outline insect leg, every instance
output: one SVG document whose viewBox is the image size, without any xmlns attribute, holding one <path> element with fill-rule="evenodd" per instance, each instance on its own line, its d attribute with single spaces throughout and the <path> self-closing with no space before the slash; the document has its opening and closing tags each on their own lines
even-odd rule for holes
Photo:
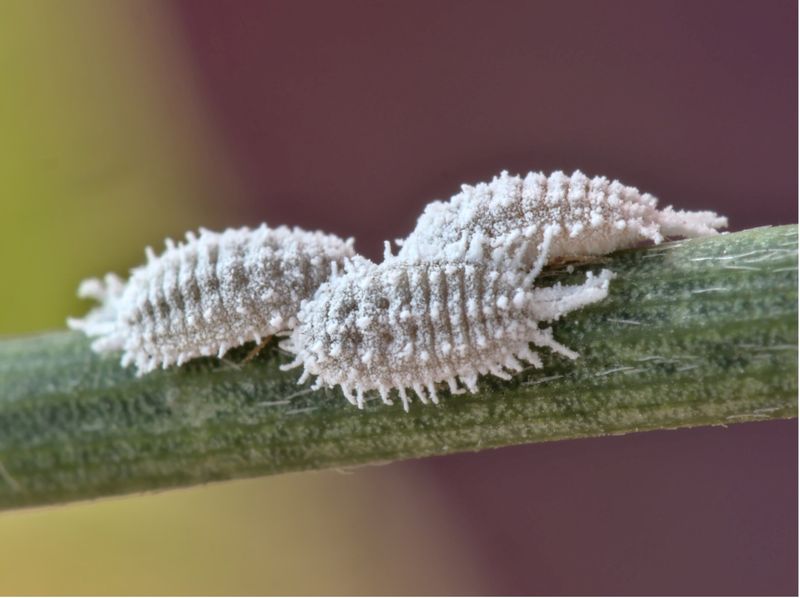
<svg viewBox="0 0 800 598">
<path fill-rule="evenodd" d="M 244 358 L 241 363 L 242 365 L 247 363 L 251 361 L 265 348 L 272 338 L 271 335 L 265 338 L 252 349 Z"/>
</svg>

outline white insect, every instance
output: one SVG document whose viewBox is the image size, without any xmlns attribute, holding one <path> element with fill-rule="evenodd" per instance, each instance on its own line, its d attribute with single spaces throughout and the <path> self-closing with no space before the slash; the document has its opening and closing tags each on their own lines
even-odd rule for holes
<svg viewBox="0 0 800 598">
<path fill-rule="evenodd" d="M 548 175 L 531 172 L 523 178 L 504 171 L 490 182 L 475 186 L 463 185 L 461 192 L 446 202 L 436 201 L 428 204 L 411 235 L 400 243 L 399 257 L 411 261 L 423 261 L 441 259 L 462 259 L 472 263 L 484 263 L 487 259 L 515 255 L 523 268 L 532 268 L 538 263 L 610 253 L 648 239 L 659 244 L 665 237 L 692 237 L 715 234 L 719 228 L 727 226 L 727 219 L 712 212 L 675 211 L 671 206 L 663 210 L 657 210 L 657 198 L 604 177 L 589 178 L 577 170 L 570 177 L 559 171 Z M 539 247 L 547 239 L 548 256 L 541 255 Z"/>
<path fill-rule="evenodd" d="M 168 239 L 166 252 L 157 257 L 148 249 L 148 264 L 133 270 L 127 282 L 112 274 L 83 282 L 78 294 L 102 302 L 83 319 L 68 320 L 70 326 L 96 338 L 92 346 L 98 352 L 122 350 L 122 365 L 135 364 L 139 374 L 206 355 L 223 355 L 229 348 L 277 334 L 290 333 L 281 345 L 296 355 L 284 369 L 304 366 L 300 382 L 315 375 L 315 388 L 340 386 L 349 401 L 363 409 L 366 392 L 375 391 L 390 405 L 390 391 L 396 390 L 406 410 L 410 407 L 407 389 L 412 389 L 423 403 L 438 402 L 436 384 L 447 383 L 451 392 L 476 391 L 478 377 L 484 373 L 506 378 L 528 364 L 541 368 L 541 360 L 530 344 L 573 359 L 579 354 L 556 342 L 544 324 L 606 297 L 612 273 L 606 270 L 576 286 L 532 287 L 543 267 L 552 261 L 609 253 L 647 239 L 659 244 L 665 237 L 713 235 L 728 222 L 714 213 L 658 210 L 656 198 L 600 176 L 590 179 L 578 171 L 571 175 L 530 173 L 523 179 L 504 172 L 489 183 L 466 187 L 448 202 L 431 202 L 395 257 L 387 243 L 384 262 L 378 265 L 354 254 L 351 240 L 284 227 L 230 230 L 187 235 L 187 243 L 176 245 Z"/>
<path fill-rule="evenodd" d="M 331 278 L 300 308 L 298 325 L 283 346 L 297 356 L 285 369 L 304 366 L 300 382 L 316 375 L 315 388 L 340 386 L 349 401 L 363 409 L 365 392 L 376 390 L 386 404 L 391 402 L 389 391 L 396 389 L 407 411 L 410 403 L 405 389 L 412 388 L 423 403 L 437 402 L 436 384 L 446 382 L 453 393 L 460 392 L 459 382 L 475 393 L 478 375 L 489 373 L 504 379 L 523 368 L 522 361 L 540 368 L 541 360 L 529 345 L 545 347 L 574 360 L 578 354 L 554 341 L 549 330 L 539 326 L 607 296 L 611 273 L 605 269 L 596 277 L 590 274 L 584 284 L 536 289 L 531 286 L 543 267 L 554 260 L 609 253 L 647 239 L 659 244 L 665 237 L 715 234 L 727 221 L 711 212 L 675 212 L 671 207 L 658 211 L 656 198 L 602 177 L 591 179 L 577 171 L 572 175 L 531 173 L 523 179 L 504 172 L 489 183 L 465 187 L 448 202 L 430 203 L 396 257 L 387 243 L 383 264 L 377 265 L 362 258 L 346 263 L 345 274 Z"/>
<path fill-rule="evenodd" d="M 406 389 L 413 389 L 423 403 L 437 402 L 436 383 L 446 382 L 453 394 L 460 392 L 459 381 L 471 392 L 476 392 L 478 375 L 489 373 L 504 379 L 523 368 L 522 361 L 541 367 L 540 356 L 529 348 L 530 342 L 573 359 L 578 355 L 554 340 L 549 329 L 540 329 L 540 322 L 555 320 L 569 312 L 606 297 L 611 273 L 605 269 L 597 278 L 590 274 L 583 285 L 533 290 L 530 284 L 538 273 L 505 268 L 504 262 L 477 264 L 455 261 L 408 262 L 394 257 L 377 266 L 362 257 L 346 264 L 344 273 L 323 283 L 312 299 L 303 303 L 298 318 L 300 323 L 282 346 L 297 355 L 295 360 L 282 368 L 305 367 L 299 382 L 316 375 L 315 388 L 340 386 L 347 400 L 363 409 L 365 392 L 376 389 L 385 403 L 391 404 L 389 391 L 396 388 L 406 410 L 410 407 Z"/>
<path fill-rule="evenodd" d="M 82 319 L 69 319 L 68 325 L 96 339 L 91 347 L 97 352 L 122 351 L 122 366 L 134 363 L 139 375 L 201 356 L 222 355 L 230 348 L 251 341 L 259 342 L 272 335 L 294 328 L 301 301 L 311 296 L 344 258 L 354 255 L 352 239 L 344 241 L 335 236 L 284 227 L 273 229 L 263 225 L 257 228 L 228 229 L 221 234 L 201 229 L 199 237 L 187 232 L 186 243 L 177 245 L 168 239 L 165 252 L 158 257 L 147 248 L 148 264 L 132 270 L 127 283 L 114 274 L 106 275 L 105 280 L 89 279 L 80 284 L 78 296 L 97 299 L 101 304 Z"/>
</svg>

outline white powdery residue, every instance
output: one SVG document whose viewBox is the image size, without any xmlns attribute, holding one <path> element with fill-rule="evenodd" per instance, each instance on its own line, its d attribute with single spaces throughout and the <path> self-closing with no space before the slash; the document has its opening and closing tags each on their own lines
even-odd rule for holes
<svg viewBox="0 0 800 598">
<path fill-rule="evenodd" d="M 712 287 L 708 288 L 691 290 L 691 294 L 699 294 L 719 292 L 727 292 L 731 290 L 731 289 L 723 287 Z"/>
<path fill-rule="evenodd" d="M 524 177 L 512 176 L 505 171 L 488 183 L 481 183 L 476 186 L 462 185 L 462 190 L 448 202 L 437 201 L 429 205 L 420 217 L 415 229 L 403 244 L 398 256 L 412 262 L 442 258 L 442 250 L 460 242 L 468 248 L 464 256 L 467 261 L 481 263 L 488 247 L 502 247 L 509 257 L 515 256 L 524 268 L 535 264 L 546 227 L 550 226 L 554 231 L 550 260 L 606 254 L 648 240 L 658 243 L 667 237 L 692 237 L 714 234 L 727 224 L 727 220 L 712 212 L 695 212 L 675 211 L 671 206 L 658 211 L 656 197 L 605 177 L 588 177 L 578 170 L 569 176 L 557 171 L 548 176 L 531 172 Z M 516 233 L 523 233 L 514 243 L 506 243 L 507 236 Z"/>
<path fill-rule="evenodd" d="M 633 320 L 626 319 L 608 318 L 609 323 L 610 322 L 619 323 L 627 325 L 633 325 L 637 326 L 641 325 L 641 322 Z"/>
<path fill-rule="evenodd" d="M 110 273 L 103 281 L 92 279 L 81 283 L 79 295 L 97 300 L 101 303 L 84 318 L 68 320 L 69 326 L 95 338 L 93 349 L 98 352 L 123 350 L 122 365 L 135 364 L 139 374 L 185 362 L 199 356 L 222 355 L 230 348 L 252 341 L 260 342 L 272 335 L 286 332 L 295 326 L 301 302 L 311 296 L 331 274 L 332 264 L 340 264 L 354 253 L 351 240 L 345 241 L 335 236 L 284 227 L 273 229 L 263 225 L 255 229 L 229 229 L 221 233 L 201 229 L 199 235 L 187 233 L 186 242 L 177 244 L 168 238 L 165 252 L 158 256 L 148 247 L 146 264 L 132 270 L 128 282 Z"/>
</svg>

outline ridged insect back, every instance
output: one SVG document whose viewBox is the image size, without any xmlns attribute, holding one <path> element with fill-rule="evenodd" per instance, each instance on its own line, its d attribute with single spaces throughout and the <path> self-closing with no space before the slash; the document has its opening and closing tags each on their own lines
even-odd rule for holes
<svg viewBox="0 0 800 598">
<path fill-rule="evenodd" d="M 410 236 L 402 243 L 399 256 L 405 259 L 420 261 L 464 254 L 467 261 L 477 262 L 513 251 L 520 240 L 541 241 L 548 226 L 554 235 L 549 260 L 609 253 L 647 239 L 658 243 L 668 236 L 699 236 L 716 233 L 716 229 L 726 226 L 727 220 L 711 212 L 676 212 L 670 207 L 658 211 L 656 197 L 605 177 L 588 177 L 577 170 L 569 177 L 559 170 L 548 176 L 540 172 L 532 172 L 524 177 L 512 176 L 504 171 L 490 182 L 474 186 L 462 185 L 462 191 L 446 202 L 436 201 L 427 206 Z M 536 261 L 537 253 L 534 248 L 524 257 L 528 268 Z"/>
<path fill-rule="evenodd" d="M 576 355 L 555 342 L 533 317 L 533 293 L 526 285 L 526 273 L 516 270 L 500 271 L 490 264 L 470 264 L 462 262 L 435 262 L 415 263 L 393 258 L 377 266 L 364 259 L 343 274 L 323 284 L 312 299 L 304 303 L 299 314 L 300 323 L 284 347 L 297 354 L 297 359 L 286 368 L 304 365 L 302 380 L 316 375 L 318 386 L 341 386 L 346 397 L 354 404 L 363 406 L 365 392 L 375 390 L 389 404 L 389 390 L 395 389 L 408 409 L 407 388 L 413 389 L 423 402 L 437 402 L 436 383 L 445 382 L 453 393 L 460 392 L 459 381 L 475 393 L 478 375 L 489 373 L 505 378 L 522 368 L 521 360 L 538 366 L 542 363 L 528 345 L 531 341 L 570 357 Z M 607 292 L 607 276 L 592 283 L 601 293 Z"/>
<path fill-rule="evenodd" d="M 728 221 L 712 212 L 684 212 L 658 208 L 655 197 L 604 177 L 589 178 L 577 170 L 570 177 L 559 171 L 548 176 L 532 172 L 523 178 L 503 172 L 490 182 L 464 187 L 448 201 L 430 203 L 396 256 L 388 244 L 381 265 L 354 255 L 352 243 L 333 236 L 282 227 L 187 234 L 187 242 L 176 245 L 168 239 L 166 251 L 158 257 L 148 248 L 148 264 L 133 270 L 127 283 L 114 275 L 82 282 L 78 293 L 101 303 L 84 318 L 68 323 L 93 338 L 96 352 L 123 350 L 122 364 L 135 363 L 139 374 L 205 355 L 223 355 L 228 348 L 291 330 L 281 346 L 295 354 L 295 360 L 283 368 L 304 367 L 300 382 L 316 376 L 315 388 L 340 386 L 349 401 L 363 408 L 366 393 L 374 391 L 389 404 L 391 391 L 396 391 L 407 410 L 411 388 L 422 402 L 437 401 L 437 384 L 446 383 L 452 393 L 477 392 L 478 376 L 488 373 L 505 379 L 528 364 L 541 368 L 542 361 L 531 345 L 574 359 L 578 354 L 556 342 L 544 324 L 606 297 L 612 273 L 588 274 L 584 284 L 541 288 L 535 283 L 543 267 L 556 260 L 608 253 L 648 239 L 658 244 L 665 237 L 715 234 Z"/>
<path fill-rule="evenodd" d="M 201 229 L 199 236 L 187 232 L 185 243 L 176 244 L 168 238 L 165 252 L 158 256 L 148 247 L 146 264 L 131 271 L 131 279 L 111 296 L 100 281 L 87 283 L 86 294 L 105 302 L 82 320 L 71 320 L 70 325 L 98 338 L 95 344 L 101 351 L 108 347 L 123 348 L 123 364 L 135 363 L 140 373 L 182 362 L 198 356 L 222 355 L 231 347 L 290 330 L 296 323 L 296 315 L 302 300 L 310 296 L 330 274 L 332 263 L 342 264 L 344 258 L 353 255 L 352 240 L 344 241 L 335 236 L 284 227 L 271 229 L 264 225 L 256 229 L 228 229 L 221 234 Z"/>
</svg>

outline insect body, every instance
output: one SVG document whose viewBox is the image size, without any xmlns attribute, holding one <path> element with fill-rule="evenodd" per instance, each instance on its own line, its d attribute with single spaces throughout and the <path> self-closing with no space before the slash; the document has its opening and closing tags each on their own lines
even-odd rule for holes
<svg viewBox="0 0 800 598">
<path fill-rule="evenodd" d="M 365 391 L 377 390 L 384 402 L 390 403 L 389 390 L 396 389 L 407 411 L 409 400 L 405 389 L 413 389 L 422 402 L 437 402 L 436 383 L 446 382 L 453 393 L 460 392 L 459 381 L 471 392 L 476 392 L 478 375 L 488 373 L 507 379 L 510 371 L 522 370 L 522 361 L 541 367 L 539 356 L 528 347 L 532 343 L 573 359 L 578 355 L 553 340 L 549 329 L 540 329 L 540 319 L 550 320 L 606 296 L 610 274 L 607 270 L 598 277 L 589 277 L 584 285 L 550 288 L 550 294 L 538 301 L 526 273 L 511 269 L 500 270 L 491 262 L 483 264 L 439 260 L 414 263 L 392 257 L 378 266 L 362 258 L 350 264 L 346 272 L 325 282 L 311 300 L 304 302 L 298 316 L 299 324 L 283 347 L 297 354 L 295 361 L 285 367 L 305 366 L 301 381 L 316 375 L 316 387 L 339 385 L 350 402 L 363 408 Z"/>
<path fill-rule="evenodd" d="M 489 183 L 463 189 L 448 202 L 430 203 L 395 257 L 387 244 L 384 261 L 379 266 L 361 258 L 351 263 L 345 274 L 325 282 L 298 313 L 299 324 L 283 346 L 298 356 L 287 368 L 304 366 L 301 381 L 316 375 L 316 386 L 340 386 L 348 400 L 363 408 L 365 391 L 377 390 L 384 402 L 390 402 L 389 392 L 395 388 L 408 410 L 407 388 L 412 388 L 423 402 L 437 401 L 436 384 L 445 381 L 453 392 L 460 391 L 459 382 L 475 393 L 478 375 L 487 373 L 506 378 L 524 362 L 540 367 L 541 361 L 529 345 L 545 347 L 572 359 L 578 355 L 555 341 L 540 325 L 606 297 L 611 273 L 606 271 L 580 285 L 536 288 L 532 286 L 543 267 L 554 260 L 609 253 L 647 239 L 660 243 L 665 236 L 697 236 L 715 233 L 727 220 L 709 212 L 677 212 L 669 208 L 659 211 L 654 197 L 600 176 L 590 179 L 578 171 L 571 175 L 530 173 L 523 179 L 504 172 Z"/>
<path fill-rule="evenodd" d="M 96 338 L 92 346 L 97 351 L 123 350 L 122 365 L 134 363 L 140 374 L 206 355 L 223 355 L 228 348 L 278 333 L 291 332 L 281 345 L 296 356 L 285 368 L 304 366 L 300 382 L 315 376 L 315 388 L 340 386 L 349 401 L 363 408 L 365 392 L 376 391 L 387 404 L 395 389 L 407 410 L 411 388 L 422 402 L 438 401 L 435 385 L 446 382 L 452 392 L 476 391 L 478 376 L 489 373 L 504 379 L 527 363 L 539 368 L 541 361 L 531 344 L 574 359 L 578 354 L 556 342 L 544 324 L 606 297 L 612 275 L 607 269 L 576 286 L 534 287 L 542 268 L 553 260 L 609 253 L 647 239 L 657 243 L 666 237 L 714 234 L 728 222 L 714 213 L 658 210 L 654 197 L 600 176 L 590 179 L 578 171 L 568 177 L 559 171 L 548 176 L 530 172 L 524 179 L 504 172 L 489 183 L 466 187 L 449 201 L 430 203 L 396 256 L 388 246 L 383 263 L 377 264 L 353 254 L 352 241 L 286 227 L 231 230 L 187 236 L 186 244 L 167 243 L 167 250 L 158 257 L 149 251 L 147 265 L 134 269 L 128 282 L 113 275 L 85 281 L 78 292 L 102 303 L 83 319 L 69 321 L 70 326 Z"/>
<path fill-rule="evenodd" d="M 148 248 L 148 263 L 133 270 L 127 282 L 110 273 L 103 282 L 91 278 L 80 286 L 79 295 L 99 300 L 102 304 L 83 319 L 69 319 L 69 326 L 96 338 L 92 348 L 98 352 L 123 350 L 122 365 L 134 363 L 140 375 L 161 366 L 165 368 L 199 356 L 222 355 L 231 347 L 289 330 L 296 324 L 296 315 L 302 300 L 312 295 L 331 272 L 331 264 L 353 255 L 352 240 L 344 241 L 335 236 L 283 227 L 271 229 L 263 225 L 256 229 L 229 229 L 219 234 L 201 229 L 199 237 L 188 232 L 186 243 L 176 245 L 168 239 L 166 251 L 158 257 Z"/>
<path fill-rule="evenodd" d="M 446 202 L 436 201 L 427 206 L 410 236 L 401 245 L 399 256 L 409 260 L 422 261 L 463 254 L 465 260 L 480 264 L 489 256 L 514 255 L 523 244 L 528 250 L 519 256 L 523 269 L 544 261 L 538 249 L 540 243 L 549 236 L 549 260 L 611 253 L 646 239 L 659 243 L 666 237 L 678 236 L 691 237 L 715 234 L 718 228 L 727 226 L 727 219 L 712 212 L 694 212 L 676 211 L 669 207 L 658 210 L 656 197 L 604 177 L 590 178 L 576 170 L 570 177 L 559 171 L 548 175 L 531 172 L 523 178 L 503 172 L 490 182 L 474 186 L 462 185 L 462 191 Z"/>
</svg>

